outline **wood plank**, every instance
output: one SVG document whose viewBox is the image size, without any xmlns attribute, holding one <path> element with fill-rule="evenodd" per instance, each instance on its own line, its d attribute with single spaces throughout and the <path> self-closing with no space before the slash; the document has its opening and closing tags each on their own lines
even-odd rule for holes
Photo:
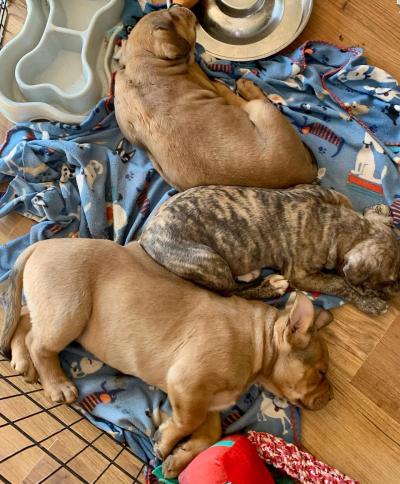
<svg viewBox="0 0 400 484">
<path fill-rule="evenodd" d="M 312 14 L 309 22 L 302 34 L 284 51 L 289 51 L 300 45 L 307 40 L 321 40 L 335 44 L 341 47 L 356 46 L 363 47 L 369 63 L 385 70 L 396 78 L 400 80 L 400 34 L 398 26 L 400 21 L 400 7 L 395 0 L 374 0 L 373 5 L 373 13 L 365 0 L 315 0 Z"/>
<path fill-rule="evenodd" d="M 108 461 L 99 454 L 98 452 L 91 448 L 87 448 L 68 463 L 69 467 L 79 474 L 82 478 L 89 482 L 93 482 L 108 466 Z"/>
<path fill-rule="evenodd" d="M 47 454 L 42 452 L 43 455 L 37 461 L 36 465 L 28 472 L 23 480 L 23 484 L 35 484 L 41 481 L 51 474 L 57 469 L 61 467 L 59 463 Z M 24 466 L 17 466 L 20 467 L 26 467 Z"/>
<path fill-rule="evenodd" d="M 30 440 L 26 438 L 23 434 L 16 429 L 8 425 L 4 427 L 0 428 L 0 440 L 1 444 L 0 449 L 0 460 L 6 459 L 15 453 L 20 451 L 31 444 Z M 0 466 L 0 473 L 2 472 L 2 468 L 7 465 L 3 462 Z"/>
<path fill-rule="evenodd" d="M 132 453 L 132 452 L 128 450 L 124 450 L 118 457 L 115 462 L 120 465 L 124 469 L 132 475 L 137 476 L 141 470 L 144 464 L 136 458 Z"/>
<path fill-rule="evenodd" d="M 325 333 L 327 341 L 334 346 L 338 345 L 357 358 L 364 361 L 396 317 L 399 313 L 397 308 L 390 306 L 386 313 L 378 317 L 376 317 L 363 313 L 350 304 L 347 304 L 342 307 L 333 311 L 334 317 L 334 323 L 327 327 Z"/>
<path fill-rule="evenodd" d="M 6 461 L 0 465 L 0 475 L 12 483 L 22 483 L 24 480 L 32 471 L 43 458 L 45 458 L 45 453 L 37 447 L 32 447 L 25 450 Z M 30 484 L 34 483 L 31 481 L 26 481 Z M 34 482 L 39 482 L 39 479 Z"/>
<path fill-rule="evenodd" d="M 41 441 L 47 438 L 51 435 L 59 431 L 63 428 L 63 425 L 56 420 L 53 416 L 44 412 L 37 415 L 31 416 L 30 418 L 22 420 L 21 422 L 18 422 L 18 427 L 32 437 L 36 441 Z"/>
<path fill-rule="evenodd" d="M 371 400 L 386 413 L 390 415 L 400 423 L 400 382 L 399 359 L 400 337 L 400 318 L 397 318 L 358 371 L 352 381 L 353 385 L 366 395 Z"/>
<path fill-rule="evenodd" d="M 42 445 L 47 449 L 55 456 L 59 459 L 64 462 L 68 461 L 77 455 L 88 445 L 85 442 L 75 435 L 70 431 L 70 430 L 66 429 L 61 432 L 53 437 L 46 440 Z"/>
<path fill-rule="evenodd" d="M 371 401 L 368 396 L 363 394 L 338 374 L 334 381 L 334 399 L 322 410 L 317 412 L 303 411 L 303 422 L 302 441 L 305 448 L 320 459 L 336 467 L 347 474 L 365 484 L 383 483 L 388 484 L 398 484 L 400 472 L 400 446 L 399 441 L 400 425 Z"/>
<path fill-rule="evenodd" d="M 46 484 L 61 484 L 59 483 L 68 484 L 81 484 L 81 482 L 83 482 L 78 479 L 71 473 L 67 470 L 62 468 L 58 471 L 52 476 L 49 478 L 45 480 Z"/>
</svg>

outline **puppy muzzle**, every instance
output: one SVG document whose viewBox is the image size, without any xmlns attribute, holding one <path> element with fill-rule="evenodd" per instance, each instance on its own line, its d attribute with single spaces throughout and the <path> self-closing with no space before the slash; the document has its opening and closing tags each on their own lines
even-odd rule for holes
<svg viewBox="0 0 400 484">
<path fill-rule="evenodd" d="M 330 400 L 332 400 L 334 395 L 333 393 L 333 389 L 330 385 L 321 391 L 314 395 L 307 396 L 301 401 L 301 405 L 305 408 L 311 410 L 319 410 L 326 406 Z"/>
</svg>

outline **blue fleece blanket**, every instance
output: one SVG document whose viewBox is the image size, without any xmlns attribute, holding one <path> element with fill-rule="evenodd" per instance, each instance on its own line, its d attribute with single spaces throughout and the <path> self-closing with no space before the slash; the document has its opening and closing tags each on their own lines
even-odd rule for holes
<svg viewBox="0 0 400 484">
<path fill-rule="evenodd" d="M 0 180 L 11 182 L 0 200 L 0 217 L 15 211 L 38 221 L 28 234 L 0 246 L 0 280 L 7 278 L 17 256 L 24 248 L 38 240 L 56 237 L 80 237 L 111 238 L 121 245 L 137 238 L 146 220 L 155 208 L 174 193 L 153 168 L 145 152 L 123 139 L 115 120 L 111 97 L 101 101 L 82 125 L 39 122 L 18 125 L 9 132 L 0 153 Z M 377 203 L 385 203 L 391 206 L 396 224 L 400 224 L 400 182 L 398 174 L 400 159 L 400 91 L 395 80 L 381 69 L 368 65 L 360 48 L 342 49 L 323 43 L 307 43 L 290 55 L 249 63 L 234 63 L 213 59 L 198 47 L 197 60 L 208 74 L 234 87 L 236 78 L 245 76 L 254 80 L 291 121 L 318 160 L 320 184 L 345 192 L 358 210 Z M 128 442 L 138 456 L 147 461 L 153 457 L 151 439 L 159 423 L 170 410 L 166 395 L 135 378 L 122 375 L 99 362 L 75 344 L 62 353 L 63 366 L 79 387 L 81 409 L 94 423 L 119 439 Z M 294 436 L 292 421 L 299 422 L 298 411 L 254 385 L 234 407 L 223 413 L 224 428 L 227 433 L 252 429 L 268 431 L 293 442 Z M 124 14 L 125 34 L 143 13 L 135 1 L 128 1 Z M 319 304 L 328 308 L 341 304 L 340 299 L 314 294 L 310 295 Z"/>
</svg>

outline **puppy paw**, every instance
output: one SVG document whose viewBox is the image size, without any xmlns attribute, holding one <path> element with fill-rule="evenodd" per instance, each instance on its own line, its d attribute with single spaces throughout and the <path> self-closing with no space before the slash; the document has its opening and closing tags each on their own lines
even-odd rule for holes
<svg viewBox="0 0 400 484">
<path fill-rule="evenodd" d="M 164 444 L 161 439 L 160 441 L 154 444 L 153 449 L 154 453 L 158 459 L 163 460 L 168 456 L 170 449 L 169 445 L 164 445 Z"/>
<path fill-rule="evenodd" d="M 153 439 L 154 441 L 153 450 L 155 454 L 158 459 L 162 460 L 166 457 L 164 455 L 162 446 L 159 445 L 162 441 L 162 434 L 159 428 L 154 434 Z"/>
<path fill-rule="evenodd" d="M 168 456 L 172 450 L 174 446 L 174 442 L 170 442 L 167 435 L 168 433 L 168 429 L 172 424 L 171 418 L 169 418 L 161 424 L 155 433 L 153 437 L 154 444 L 153 449 L 155 454 L 160 460 L 164 460 Z"/>
<path fill-rule="evenodd" d="M 362 311 L 370 314 L 377 315 L 383 314 L 387 312 L 388 308 L 388 303 L 385 301 L 377 297 L 371 297 L 367 298 L 363 298 L 356 306 Z"/>
<path fill-rule="evenodd" d="M 194 452 L 190 443 L 184 443 L 176 446 L 171 454 L 167 458 L 163 463 L 163 471 L 164 477 L 169 478 L 174 478 L 178 476 L 201 450 L 200 448 L 198 452 Z"/>
<path fill-rule="evenodd" d="M 56 403 L 72 403 L 77 400 L 78 394 L 78 390 L 74 384 L 68 380 L 63 381 L 47 385 L 44 385 L 45 395 L 51 402 Z"/>
<path fill-rule="evenodd" d="M 157 443 L 156 442 L 153 446 L 153 450 L 155 455 L 159 460 L 163 460 L 164 456 Z"/>
<path fill-rule="evenodd" d="M 279 274 L 272 274 L 264 279 L 261 285 L 263 288 L 271 290 L 271 297 L 276 296 L 281 296 L 285 293 L 289 286 L 289 282 L 285 278 L 285 277 Z"/>
<path fill-rule="evenodd" d="M 30 357 L 28 351 L 20 352 L 14 351 L 12 355 L 11 364 L 12 367 L 18 374 L 23 375 L 25 381 L 29 383 L 33 383 L 37 382 L 38 378 L 36 370 Z"/>
<path fill-rule="evenodd" d="M 176 459 L 173 454 L 167 457 L 167 459 L 163 462 L 162 466 L 164 478 L 171 479 L 178 477 L 179 474 L 182 469 L 178 469 L 176 465 Z"/>
<path fill-rule="evenodd" d="M 241 95 L 245 100 L 249 101 L 257 99 L 268 101 L 262 90 L 252 81 L 248 79 L 241 78 L 236 81 L 236 85 L 237 93 Z"/>
</svg>

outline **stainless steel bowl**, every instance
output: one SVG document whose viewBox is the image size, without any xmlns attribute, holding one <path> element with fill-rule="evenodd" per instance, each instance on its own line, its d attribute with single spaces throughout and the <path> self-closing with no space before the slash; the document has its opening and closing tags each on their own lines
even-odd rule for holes
<svg viewBox="0 0 400 484">
<path fill-rule="evenodd" d="M 194 9 L 199 21 L 197 33 L 197 40 L 213 57 L 242 61 L 258 59 L 272 55 L 282 49 L 294 40 L 304 28 L 311 14 L 313 0 L 201 0 Z"/>
</svg>

